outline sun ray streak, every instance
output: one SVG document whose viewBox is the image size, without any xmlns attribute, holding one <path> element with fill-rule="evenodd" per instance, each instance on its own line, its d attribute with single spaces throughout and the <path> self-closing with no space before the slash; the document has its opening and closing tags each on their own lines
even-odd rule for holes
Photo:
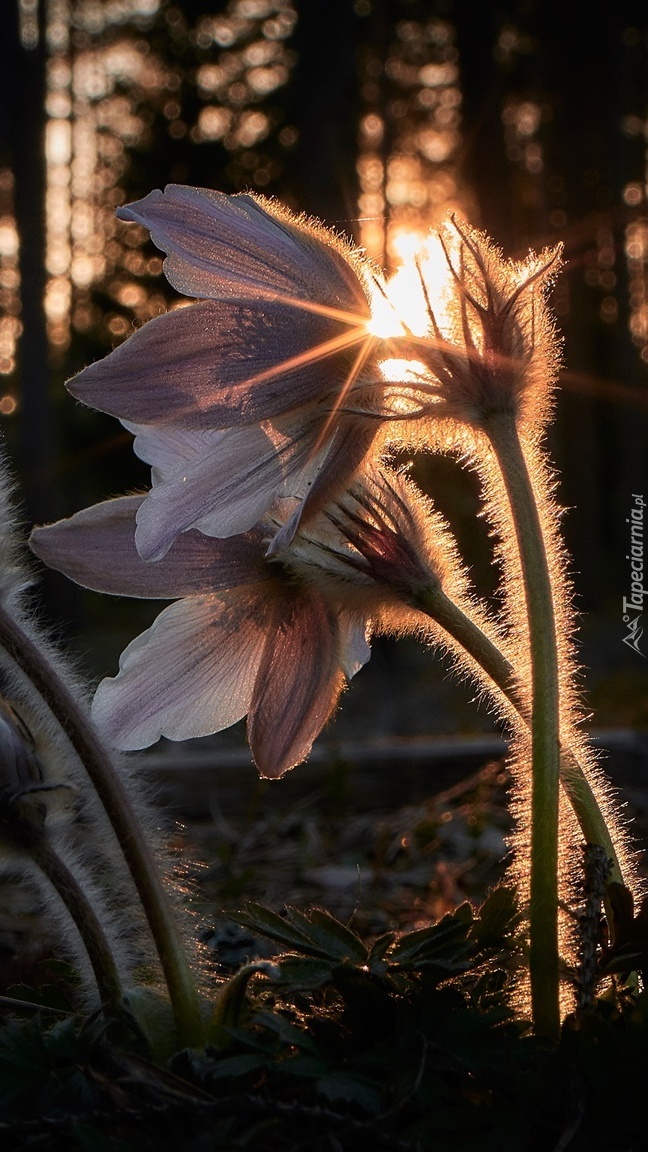
<svg viewBox="0 0 648 1152">
<path fill-rule="evenodd" d="M 370 319 L 369 310 L 365 316 L 358 312 L 351 312 L 321 303 L 283 294 L 273 290 L 265 290 L 260 287 L 255 287 L 255 298 L 283 304 L 301 310 L 353 326 L 365 325 Z"/>
<path fill-rule="evenodd" d="M 426 281 L 424 276 L 420 254 L 417 253 L 414 261 L 425 303 L 429 318 L 436 338 L 441 340 L 441 333 L 432 304 Z"/>
<path fill-rule="evenodd" d="M 366 327 L 357 327 L 351 332 L 342 334 L 321 344 L 315 346 L 299 354 L 251 376 L 240 382 L 240 385 L 245 387 L 274 378 L 286 372 L 323 359 L 351 347 L 367 337 Z"/>
<path fill-rule="evenodd" d="M 354 384 L 377 342 L 377 338 L 370 335 L 365 329 L 365 342 L 358 352 L 351 369 L 341 388 L 335 403 L 328 416 L 315 442 L 310 458 L 314 458 L 328 436 L 331 427 L 339 413 L 344 410 L 344 402 L 350 393 Z"/>
</svg>

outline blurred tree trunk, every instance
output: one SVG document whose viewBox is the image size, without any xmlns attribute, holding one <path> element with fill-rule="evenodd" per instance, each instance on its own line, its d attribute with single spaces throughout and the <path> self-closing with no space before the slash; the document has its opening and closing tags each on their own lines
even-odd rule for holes
<svg viewBox="0 0 648 1152">
<path fill-rule="evenodd" d="M 38 0 L 36 12 L 38 39 L 32 48 L 21 42 L 18 0 L 6 0 L 2 8 L 2 28 L 0 35 L 0 120 L 2 147 L 14 178 L 14 209 L 19 241 L 20 296 L 22 333 L 18 347 L 18 374 L 20 398 L 17 464 L 22 485 L 21 502 L 29 524 L 53 521 L 62 515 L 59 480 L 55 469 L 57 456 L 48 362 L 48 346 L 44 298 L 46 279 L 46 202 L 45 113 L 46 81 L 45 0 Z M 48 618 L 75 628 L 78 621 L 80 594 L 72 583 L 53 570 L 43 572 L 39 601 Z"/>
<path fill-rule="evenodd" d="M 356 168 L 359 103 L 357 58 L 361 23 L 348 0 L 297 0 L 298 21 L 291 45 L 299 56 L 286 107 L 287 118 L 299 128 L 299 140 L 287 165 L 289 181 L 296 207 L 318 216 L 341 230 L 351 231 L 357 212 L 357 179 Z"/>
<path fill-rule="evenodd" d="M 14 179 L 14 207 L 20 247 L 19 260 L 22 334 L 18 350 L 18 370 L 20 385 L 20 413 L 19 466 L 24 485 L 24 502 L 30 522 L 42 522 L 57 517 L 53 467 L 54 451 L 53 422 L 49 388 L 46 321 L 44 308 L 46 231 L 45 104 L 46 80 L 45 0 L 38 0 L 36 15 L 38 30 L 37 42 L 29 47 L 21 42 L 18 6 L 18 0 L 10 0 L 3 7 L 2 34 L 0 38 L 0 66 L 5 127 Z"/>
</svg>

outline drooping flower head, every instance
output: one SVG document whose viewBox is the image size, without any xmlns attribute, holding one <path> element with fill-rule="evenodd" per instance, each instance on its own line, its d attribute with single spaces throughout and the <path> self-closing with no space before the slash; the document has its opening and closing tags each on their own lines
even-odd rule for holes
<svg viewBox="0 0 648 1152">
<path fill-rule="evenodd" d="M 30 544 L 39 557 L 83 586 L 107 593 L 177 600 L 121 654 L 119 675 L 98 685 L 92 715 L 112 743 L 123 750 L 143 748 L 162 736 L 177 740 L 212 734 L 247 716 L 249 746 L 262 775 L 276 777 L 305 758 L 337 703 L 342 687 L 370 657 L 366 639 L 369 630 L 431 633 L 425 605 L 431 591 L 442 588 L 457 598 L 465 597 L 466 579 L 446 524 L 409 478 L 384 466 L 372 465 L 277 553 L 268 557 L 267 544 L 291 515 L 295 500 L 282 500 L 249 532 L 221 540 L 191 528 L 179 535 L 159 561 L 143 561 L 135 545 L 136 517 L 145 495 L 125 497 L 89 508 L 59 523 L 34 530 Z M 447 637 L 433 637 L 447 648 Z"/>
<path fill-rule="evenodd" d="M 406 474 L 380 464 L 373 463 L 364 466 L 348 488 L 325 506 L 308 527 L 301 530 L 287 548 L 278 554 L 281 562 L 298 576 L 335 595 L 336 585 L 344 601 L 352 602 L 354 598 L 366 608 L 370 603 L 379 615 L 389 603 L 413 605 L 418 594 L 440 584 L 456 566 L 456 558 L 445 522 Z"/>
<path fill-rule="evenodd" d="M 300 580 L 311 585 L 327 598 L 369 615 L 376 633 L 415 636 L 451 655 L 453 667 L 463 676 L 472 676 L 481 688 L 485 682 L 477 648 L 483 654 L 486 647 L 510 651 L 511 643 L 476 597 L 449 525 L 407 474 L 384 465 L 365 466 L 348 490 L 324 508 L 306 529 L 301 529 L 289 546 L 279 554 L 280 562 Z M 508 716 L 506 703 L 498 699 L 498 710 Z M 489 669 L 487 674 L 498 688 L 502 684 Z"/>
<path fill-rule="evenodd" d="M 334 710 L 344 684 L 369 657 L 366 618 L 337 608 L 311 587 L 299 583 L 276 562 L 265 559 L 269 531 L 262 526 L 236 537 L 218 540 L 191 529 L 181 534 L 157 563 L 143 561 L 135 546 L 135 521 L 144 496 L 131 496 L 105 502 L 31 534 L 35 554 L 85 587 L 114 594 L 176 600 L 161 612 L 150 629 L 134 640 L 122 654 L 118 676 L 100 682 L 93 704 L 93 717 L 110 741 L 123 750 L 144 748 L 163 736 L 176 740 L 207 735 L 228 727 L 246 715 L 250 748 L 261 775 L 276 778 L 307 757 L 314 740 Z"/>
</svg>

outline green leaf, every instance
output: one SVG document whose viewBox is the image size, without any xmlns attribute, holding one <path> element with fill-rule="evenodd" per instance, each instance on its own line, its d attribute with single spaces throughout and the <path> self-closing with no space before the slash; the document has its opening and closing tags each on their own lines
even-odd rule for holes
<svg viewBox="0 0 648 1152">
<path fill-rule="evenodd" d="M 0 1031 L 0 1095 L 5 1117 L 10 1107 L 21 1115 L 26 1107 L 30 1115 L 60 1107 L 97 1106 L 100 1090 L 84 1071 L 91 1051 L 101 1036 L 90 1027 L 78 1028 L 78 1022 L 68 1019 L 58 1022 L 47 1031 L 43 1031 L 43 1022 L 36 1017 L 27 1022 L 15 1021 Z"/>
<path fill-rule="evenodd" d="M 276 1071 L 281 1075 L 292 1076 L 314 1081 L 326 1072 L 327 1065 L 322 1054 L 316 1053 L 312 1055 L 300 1053 L 280 1061 L 276 1067 Z"/>
<path fill-rule="evenodd" d="M 449 965 L 453 968 L 459 960 L 463 962 L 473 949 L 469 939 L 470 928 L 473 922 L 471 905 L 462 905 L 455 913 L 447 915 L 431 927 L 414 931 L 403 936 L 393 945 L 389 958 L 390 963 L 406 968 L 416 968 L 432 963 L 443 967 Z"/>
<path fill-rule="evenodd" d="M 344 1071 L 337 1071 L 326 1074 L 315 1081 L 315 1088 L 330 1101 L 335 1102 L 342 1100 L 357 1104 L 366 1112 L 372 1115 L 378 1114 L 381 1108 L 381 1099 L 379 1093 L 374 1087 Z"/>
<path fill-rule="evenodd" d="M 234 913 L 229 913 L 230 918 L 250 929 L 277 941 L 287 947 L 317 958 L 339 962 L 348 959 L 364 966 L 367 960 L 367 949 L 359 938 L 344 925 L 324 910 L 314 909 L 307 915 L 294 908 L 287 908 L 285 918 L 255 902 Z"/>
<path fill-rule="evenodd" d="M 493 947 L 501 944 L 507 935 L 513 931 L 519 922 L 520 916 L 515 889 L 503 886 L 494 889 L 489 895 L 481 907 L 472 927 L 471 936 L 479 948 Z"/>
<path fill-rule="evenodd" d="M 304 934 L 295 928 L 283 917 L 262 905 L 254 903 L 248 903 L 243 909 L 228 913 L 228 917 L 234 921 L 289 948 L 301 950 L 304 942 Z"/>
<path fill-rule="evenodd" d="M 291 1022 L 279 1013 L 263 1012 L 257 1012 L 253 1018 L 255 1024 L 260 1025 L 276 1035 L 286 1044 L 317 1056 L 317 1048 L 311 1036 L 304 1030 Z"/>
<path fill-rule="evenodd" d="M 363 966 L 367 960 L 367 950 L 361 939 L 325 910 L 314 908 L 306 915 L 293 908 L 287 908 L 287 917 L 297 929 L 301 929 L 314 950 L 318 949 L 325 957 L 341 961 L 349 959 Z"/>
<path fill-rule="evenodd" d="M 317 958 L 287 956 L 278 961 L 277 966 L 279 973 L 278 977 L 273 978 L 273 982 L 304 990 L 315 990 L 332 981 L 335 963 Z"/>
<path fill-rule="evenodd" d="M 173 1013 L 169 1002 L 152 989 L 140 986 L 128 989 L 124 996 L 124 1004 L 127 1012 L 131 1017 L 136 1028 L 146 1040 L 152 1060 L 161 1065 L 165 1065 L 177 1048 L 177 1035 Z"/>
<path fill-rule="evenodd" d="M 396 937 L 396 933 L 390 932 L 378 938 L 374 943 L 369 953 L 367 960 L 367 964 L 371 972 L 375 975 L 383 975 L 387 969 L 389 959 L 388 954 Z"/>
<path fill-rule="evenodd" d="M 36 987 L 23 984 L 17 984 L 7 988 L 7 995 L 16 999 L 45 1008 L 49 1008 L 70 1013 L 74 1011 L 69 998 L 62 987 L 56 984 L 46 984 Z"/>
</svg>

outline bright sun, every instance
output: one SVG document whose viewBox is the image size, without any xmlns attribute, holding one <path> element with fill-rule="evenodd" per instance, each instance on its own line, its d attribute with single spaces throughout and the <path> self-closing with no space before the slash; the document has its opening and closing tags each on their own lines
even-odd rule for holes
<svg viewBox="0 0 648 1152">
<path fill-rule="evenodd" d="M 452 278 L 446 255 L 437 235 L 403 231 L 395 238 L 394 248 L 403 262 L 387 283 L 385 290 L 375 289 L 372 301 L 372 318 L 368 326 L 370 332 L 381 339 L 402 336 L 408 332 L 416 336 L 424 336 L 430 332 L 431 324 L 428 302 L 433 306 L 436 324 L 443 330 L 447 323 L 447 304 Z M 425 365 L 418 360 L 395 358 L 383 359 L 380 364 L 381 373 L 386 381 L 415 383 L 428 374 Z"/>
<path fill-rule="evenodd" d="M 372 302 L 372 318 L 368 327 L 372 334 L 384 339 L 393 336 L 402 336 L 407 331 L 421 337 L 430 331 L 430 318 L 422 278 L 425 283 L 428 298 L 433 304 L 436 322 L 442 329 L 446 318 L 446 302 L 452 278 L 445 253 L 437 235 L 432 233 L 424 236 L 419 233 L 403 231 L 395 240 L 394 245 L 403 262 L 387 283 L 385 294 L 376 288 Z"/>
</svg>

